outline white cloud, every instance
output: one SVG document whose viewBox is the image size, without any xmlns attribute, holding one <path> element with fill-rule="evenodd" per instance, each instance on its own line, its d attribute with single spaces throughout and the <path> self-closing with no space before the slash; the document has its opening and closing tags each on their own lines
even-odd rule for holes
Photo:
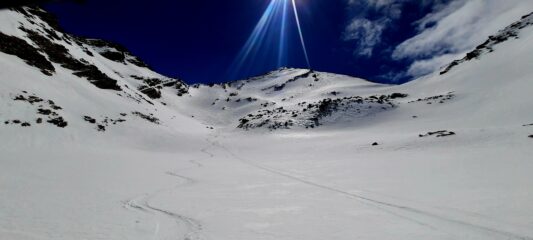
<svg viewBox="0 0 533 240">
<path fill-rule="evenodd" d="M 412 63 L 406 73 L 406 75 L 413 77 L 418 77 L 433 73 L 436 70 L 448 64 L 457 59 L 461 58 L 462 54 L 443 54 L 445 55 L 436 56 L 432 58 L 423 60 L 417 60 Z"/>
<path fill-rule="evenodd" d="M 375 48 L 382 40 L 382 33 L 394 23 L 394 21 L 400 19 L 403 13 L 402 10 L 405 4 L 409 2 L 416 2 L 419 6 L 424 7 L 432 5 L 438 6 L 444 1 L 450 1 L 448 0 L 347 0 L 349 14 L 351 18 L 348 22 L 343 35 L 343 40 L 346 41 L 355 43 L 354 55 L 371 57 Z M 369 13 L 373 15 L 372 19 L 368 18 Z"/>
<path fill-rule="evenodd" d="M 393 54 L 393 59 L 414 59 L 416 60 L 407 72 L 412 76 L 418 76 L 434 71 L 450 62 L 447 60 L 452 56 L 462 55 L 471 50 L 486 40 L 488 36 L 494 34 L 508 25 L 517 20 L 523 15 L 533 11 L 533 0 L 457 0 L 444 7 L 439 7 L 422 19 L 415 23 L 419 32 L 417 35 L 397 46 Z"/>
<path fill-rule="evenodd" d="M 352 16 L 346 27 L 342 37 L 344 41 L 354 42 L 356 46 L 355 45 L 354 55 L 367 57 L 371 57 L 375 46 L 381 42 L 382 34 L 393 19 L 398 19 L 402 13 L 402 3 L 407 0 L 348 0 L 348 10 Z M 380 18 L 373 20 L 368 19 L 366 15 L 370 11 L 379 12 Z"/>
<path fill-rule="evenodd" d="M 367 19 L 363 18 L 354 18 L 351 22 L 346 28 L 343 37 L 343 41 L 354 41 L 358 44 L 354 53 L 360 56 L 365 56 L 370 57 L 373 53 L 373 49 L 381 40 L 382 33 L 386 25 L 386 21 L 371 21 Z"/>
</svg>

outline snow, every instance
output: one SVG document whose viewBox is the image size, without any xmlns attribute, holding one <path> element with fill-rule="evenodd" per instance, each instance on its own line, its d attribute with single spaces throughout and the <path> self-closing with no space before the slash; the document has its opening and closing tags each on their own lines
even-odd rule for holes
<svg viewBox="0 0 533 240">
<path fill-rule="evenodd" d="M 0 134 L 0 239 L 28 240 L 39 239 L 189 239 L 376 239 L 533 239 L 532 142 L 533 127 L 524 125 L 533 123 L 532 47 L 533 27 L 520 30 L 520 37 L 494 46 L 494 52 L 460 65 L 445 75 L 437 73 L 400 86 L 382 85 L 347 76 L 316 72 L 319 82 L 311 75 L 289 82 L 309 70 L 282 69 L 257 78 L 223 85 L 190 87 L 190 93 L 180 98 L 171 87 L 162 89 L 163 97 L 152 101 L 154 105 L 126 97 L 125 92 L 136 97 L 139 82 L 126 76 L 164 77 L 145 68 L 111 61 L 96 54 L 92 58 L 73 46 L 69 48 L 73 56 L 83 57 L 127 87 L 120 97 L 115 91 L 99 89 L 56 64 L 57 73 L 49 78 L 16 57 L 0 53 Z M 295 108 L 298 103 L 353 96 L 387 95 L 404 92 L 410 96 L 394 100 L 396 108 L 356 117 L 341 114 L 335 115 L 336 119 L 314 129 L 299 127 L 274 131 L 258 128 L 247 131 L 236 128 L 239 119 L 260 109 Z M 53 101 L 64 109 L 56 111 L 68 121 L 68 127 L 59 128 L 50 124 L 35 124 L 37 104 L 12 100 L 23 91 Z M 3 33 L 23 37 L 12 21 L 26 21 L 16 13 L 3 11 L 0 15 L 0 29 Z M 109 126 L 104 133 L 82 119 L 86 115 L 98 118 L 125 118 L 126 122 Z M 159 125 L 134 116 L 134 110 L 153 115 L 161 121 Z M 445 137 L 418 136 L 438 130 L 453 131 L 457 135 Z M 32 122 L 28 128 L 2 122 L 15 119 Z M 450 99 L 418 101 L 430 97 L 450 94 Z M 258 99 L 252 102 L 234 101 L 249 97 Z M 283 85 L 283 90 L 275 91 L 270 87 Z M 276 103 L 263 108 L 263 103 Z"/>
</svg>

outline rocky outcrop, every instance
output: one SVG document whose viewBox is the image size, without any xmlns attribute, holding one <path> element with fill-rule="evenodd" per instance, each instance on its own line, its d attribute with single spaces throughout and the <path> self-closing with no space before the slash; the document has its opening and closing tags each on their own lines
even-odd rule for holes
<svg viewBox="0 0 533 240">
<path fill-rule="evenodd" d="M 439 73 L 442 75 L 446 74 L 454 68 L 463 63 L 476 59 L 480 58 L 482 55 L 493 52 L 495 46 L 511 39 L 519 39 L 519 34 L 521 29 L 531 26 L 533 26 L 533 12 L 529 14 L 524 16 L 518 21 L 514 23 L 502 30 L 497 34 L 489 37 L 485 42 L 478 46 L 472 51 L 466 54 L 466 56 L 462 59 L 454 61 L 446 67 Z"/>
</svg>

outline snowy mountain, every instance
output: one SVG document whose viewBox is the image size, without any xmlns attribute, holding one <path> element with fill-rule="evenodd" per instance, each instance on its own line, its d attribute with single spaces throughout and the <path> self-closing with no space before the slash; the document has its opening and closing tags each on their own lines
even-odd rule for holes
<svg viewBox="0 0 533 240">
<path fill-rule="evenodd" d="M 283 68 L 254 78 L 221 84 L 189 86 L 182 81 L 158 74 L 120 45 L 101 40 L 77 37 L 63 32 L 53 17 L 41 9 L 27 7 L 0 11 L 0 192 L 0 239 L 358 239 L 533 239 L 532 143 L 533 133 L 533 64 L 533 14 L 525 16 L 490 38 L 463 59 L 455 61 L 441 71 L 403 85 L 383 85 L 348 76 L 303 69 Z"/>
</svg>

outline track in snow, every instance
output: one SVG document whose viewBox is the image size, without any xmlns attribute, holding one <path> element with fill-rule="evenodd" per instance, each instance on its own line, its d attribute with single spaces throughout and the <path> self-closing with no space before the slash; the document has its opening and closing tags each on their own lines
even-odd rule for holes
<svg viewBox="0 0 533 240">
<path fill-rule="evenodd" d="M 181 214 L 160 208 L 151 204 L 150 200 L 163 193 L 171 192 L 172 191 L 185 186 L 195 184 L 196 180 L 179 174 L 179 173 L 173 171 L 169 171 L 164 174 L 181 179 L 181 183 L 174 187 L 167 189 L 162 189 L 152 193 L 146 193 L 123 202 L 123 207 L 127 209 L 140 211 L 146 213 L 154 214 L 164 218 L 170 218 L 178 223 L 177 231 L 185 231 L 184 235 L 179 237 L 179 239 L 188 240 L 204 240 L 205 238 L 201 233 L 203 226 L 199 221 Z M 197 159 L 188 160 L 194 166 L 192 168 L 200 168 L 204 165 L 199 161 L 214 157 L 214 155 L 207 151 L 208 146 L 200 151 L 208 156 L 208 157 Z M 153 235 L 154 239 L 159 239 L 160 225 L 158 220 Z M 181 229 L 181 224 L 184 224 L 184 229 Z M 179 169 L 182 171 L 190 168 Z"/>
<path fill-rule="evenodd" d="M 283 171 L 262 165 L 252 161 L 242 158 L 226 147 L 217 140 L 210 140 L 212 146 L 221 148 L 233 157 L 241 162 L 253 167 L 270 173 L 276 175 L 293 180 L 303 184 L 354 199 L 361 203 L 412 223 L 421 226 L 449 235 L 451 239 L 462 239 L 476 237 L 476 239 L 497 239 L 520 240 L 533 240 L 533 237 L 528 236 L 510 231 L 498 229 L 501 223 L 497 223 L 491 219 L 484 219 L 480 221 L 491 223 L 484 225 L 469 221 L 460 216 L 450 216 L 415 207 L 398 204 L 377 199 L 354 193 L 302 178 L 298 176 L 292 175 Z M 215 134 L 215 139 L 219 136 Z M 512 225 L 511 228 L 517 228 Z"/>
</svg>

